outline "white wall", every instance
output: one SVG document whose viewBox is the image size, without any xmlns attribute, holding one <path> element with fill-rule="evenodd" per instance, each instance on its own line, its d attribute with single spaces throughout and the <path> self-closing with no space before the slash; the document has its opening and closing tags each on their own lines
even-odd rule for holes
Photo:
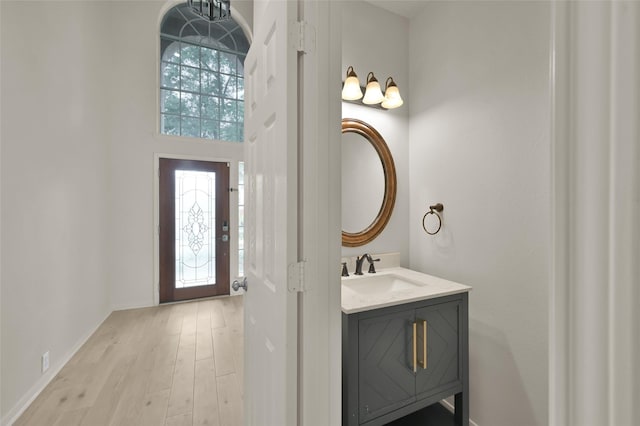
<svg viewBox="0 0 640 426">
<path fill-rule="evenodd" d="M 365 253 L 400 252 L 402 265 L 409 266 L 409 230 L 407 224 L 409 210 L 409 124 L 408 120 L 409 80 L 408 68 L 409 58 L 409 20 L 363 1 L 355 0 L 342 3 L 343 12 L 342 27 L 342 64 L 343 80 L 348 66 L 353 66 L 363 86 L 365 85 L 367 74 L 373 71 L 384 91 L 384 82 L 391 75 L 398 86 L 406 104 L 398 109 L 386 111 L 349 103 L 343 103 L 342 118 L 354 118 L 362 120 L 373 126 L 384 138 L 393 156 L 397 175 L 397 194 L 395 206 L 390 220 L 383 232 L 372 242 L 364 246 L 352 248 L 342 247 L 342 256 L 353 256 Z M 366 181 L 359 184 L 365 186 Z"/>
<path fill-rule="evenodd" d="M 411 20 L 410 47 L 410 85 L 412 96 L 410 106 L 410 204 L 411 268 L 474 286 L 470 296 L 470 356 L 471 418 L 482 426 L 530 426 L 547 424 L 548 320 L 548 298 L 550 227 L 550 182 L 549 33 L 550 23 L 549 4 L 530 2 L 436 2 L 428 4 L 424 12 Z M 444 227 L 436 237 L 427 236 L 420 227 L 427 203 L 444 203 Z"/>
<path fill-rule="evenodd" d="M 109 14 L 105 4 L 95 3 L 3 2 L 1 27 L 2 59 L 2 175 L 1 180 L 2 210 L 2 391 L 1 412 L 4 422 L 46 382 L 73 350 L 110 312 L 108 282 L 109 273 L 105 259 L 109 253 L 108 211 L 109 207 L 108 152 L 110 133 L 108 86 L 110 48 L 108 20 L 94 18 Z M 48 375 L 40 375 L 40 356 L 49 350 L 51 366 Z"/>
</svg>

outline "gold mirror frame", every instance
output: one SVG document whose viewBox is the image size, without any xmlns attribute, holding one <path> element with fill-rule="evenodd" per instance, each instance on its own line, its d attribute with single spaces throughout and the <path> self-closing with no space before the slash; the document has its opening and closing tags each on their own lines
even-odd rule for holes
<svg viewBox="0 0 640 426">
<path fill-rule="evenodd" d="M 385 187 L 383 201 L 377 216 L 369 226 L 360 232 L 352 233 L 342 230 L 342 246 L 351 247 L 356 247 L 364 245 L 370 242 L 380 234 L 389 222 L 394 207 L 397 189 L 397 184 L 395 166 L 392 155 L 384 139 L 375 128 L 363 121 L 351 118 L 344 118 L 342 121 L 342 133 L 351 132 L 361 135 L 372 144 L 378 155 L 381 161 L 384 173 Z"/>
</svg>

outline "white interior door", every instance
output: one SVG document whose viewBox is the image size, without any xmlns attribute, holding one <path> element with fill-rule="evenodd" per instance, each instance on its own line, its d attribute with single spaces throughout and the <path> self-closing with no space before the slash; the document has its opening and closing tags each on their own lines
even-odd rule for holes
<svg viewBox="0 0 640 426">
<path fill-rule="evenodd" d="M 278 0 L 256 0 L 254 4 L 254 39 L 245 61 L 245 162 L 246 196 L 245 239 L 246 243 L 245 266 L 248 288 L 245 298 L 245 425 L 295 425 L 297 416 L 297 294 L 288 290 L 288 265 L 297 263 L 297 223 L 298 219 L 297 186 L 297 51 L 289 42 L 290 31 L 297 14 L 297 2 Z"/>
</svg>

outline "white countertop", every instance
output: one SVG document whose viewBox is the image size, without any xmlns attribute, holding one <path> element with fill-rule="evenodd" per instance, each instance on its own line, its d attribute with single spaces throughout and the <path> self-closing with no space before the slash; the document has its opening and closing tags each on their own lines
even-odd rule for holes
<svg viewBox="0 0 640 426">
<path fill-rule="evenodd" d="M 472 287 L 401 267 L 383 268 L 373 275 L 365 272 L 362 276 L 353 275 L 342 278 L 342 312 L 349 314 L 444 296 L 471 291 Z"/>
</svg>

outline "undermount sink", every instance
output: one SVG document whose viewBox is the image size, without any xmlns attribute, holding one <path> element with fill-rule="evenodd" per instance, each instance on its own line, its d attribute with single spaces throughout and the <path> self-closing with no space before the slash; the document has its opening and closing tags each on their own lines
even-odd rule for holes
<svg viewBox="0 0 640 426">
<path fill-rule="evenodd" d="M 381 275 L 369 276 L 347 280 L 343 280 L 342 284 L 346 287 L 359 294 L 366 295 L 371 295 L 383 293 L 390 293 L 415 289 L 424 285 L 410 281 L 396 275 L 390 274 Z"/>
</svg>

